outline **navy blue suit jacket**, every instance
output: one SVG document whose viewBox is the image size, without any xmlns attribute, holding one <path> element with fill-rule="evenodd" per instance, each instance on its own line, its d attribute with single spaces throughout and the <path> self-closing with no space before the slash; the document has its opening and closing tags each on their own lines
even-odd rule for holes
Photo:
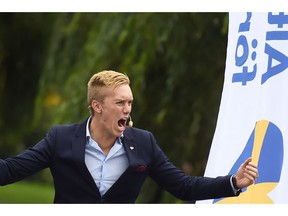
<svg viewBox="0 0 288 216">
<path fill-rule="evenodd" d="M 54 203 L 134 203 L 147 176 L 149 176 L 156 181 L 156 183 L 176 197 L 183 200 L 198 200 L 230 196 L 234 196 L 230 181 L 230 176 L 226 176 L 213 178 L 189 176 L 185 175 L 183 171 L 174 166 L 159 147 L 152 133 L 132 127 L 126 127 L 122 141 L 126 150 L 129 163 L 129 167 L 103 196 L 101 196 L 97 187 L 85 164 L 86 125 L 87 119 L 79 124 L 61 125 L 53 127 L 42 140 L 32 147 L 17 156 L 8 158 L 4 160 L 0 160 L 0 185 L 6 185 L 23 179 L 45 168 L 50 168 L 54 182 L 55 194 Z"/>
</svg>

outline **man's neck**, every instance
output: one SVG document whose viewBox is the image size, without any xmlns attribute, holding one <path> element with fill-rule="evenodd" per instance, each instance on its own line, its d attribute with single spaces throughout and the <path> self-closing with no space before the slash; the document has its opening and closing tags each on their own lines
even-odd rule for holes
<svg viewBox="0 0 288 216">
<path fill-rule="evenodd" d="M 92 119 L 89 126 L 90 135 L 93 140 L 97 142 L 97 143 L 104 153 L 105 155 L 109 155 L 108 154 L 110 150 L 113 146 L 114 145 L 117 138 L 118 137 L 114 137 L 110 135 L 112 134 L 107 134 L 107 131 L 105 134 L 105 131 L 101 131 L 101 126 L 97 126 L 93 120 L 93 117 Z"/>
</svg>

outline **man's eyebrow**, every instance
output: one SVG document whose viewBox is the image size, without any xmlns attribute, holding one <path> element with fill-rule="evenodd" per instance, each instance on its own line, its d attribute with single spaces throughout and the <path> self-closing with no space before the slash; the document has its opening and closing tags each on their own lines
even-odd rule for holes
<svg viewBox="0 0 288 216">
<path fill-rule="evenodd" d="M 115 98 L 114 101 L 133 101 L 133 98 L 129 99 L 119 98 Z"/>
</svg>

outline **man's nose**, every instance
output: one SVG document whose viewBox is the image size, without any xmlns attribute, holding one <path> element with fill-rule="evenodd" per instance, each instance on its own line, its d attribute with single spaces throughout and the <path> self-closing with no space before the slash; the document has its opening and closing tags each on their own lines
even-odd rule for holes
<svg viewBox="0 0 288 216">
<path fill-rule="evenodd" d="M 127 103 L 126 103 L 124 107 L 124 113 L 130 113 L 132 108 L 131 104 Z"/>
</svg>

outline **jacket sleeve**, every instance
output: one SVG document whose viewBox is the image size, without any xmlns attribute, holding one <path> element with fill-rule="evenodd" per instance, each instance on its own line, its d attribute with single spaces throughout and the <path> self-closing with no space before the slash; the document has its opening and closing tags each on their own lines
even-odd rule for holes
<svg viewBox="0 0 288 216">
<path fill-rule="evenodd" d="M 156 143 L 155 137 L 151 134 L 151 141 L 154 146 L 154 158 L 150 172 L 150 176 L 155 180 L 158 185 L 166 190 L 174 196 L 182 200 L 190 201 L 219 198 L 224 197 L 235 196 L 230 181 L 230 175 L 213 178 L 198 176 L 190 176 L 186 175 L 183 171 L 171 163 L 167 157 Z"/>
<path fill-rule="evenodd" d="M 48 133 L 45 138 L 44 138 L 32 147 L 27 149 L 18 155 L 17 156 L 9 157 L 5 159 L 0 159 L 0 184 L 1 186 L 15 182 L 23 179 L 34 174 L 39 171 L 43 169 L 48 167 L 51 162 L 52 154 L 52 140 L 53 129 Z"/>
</svg>

